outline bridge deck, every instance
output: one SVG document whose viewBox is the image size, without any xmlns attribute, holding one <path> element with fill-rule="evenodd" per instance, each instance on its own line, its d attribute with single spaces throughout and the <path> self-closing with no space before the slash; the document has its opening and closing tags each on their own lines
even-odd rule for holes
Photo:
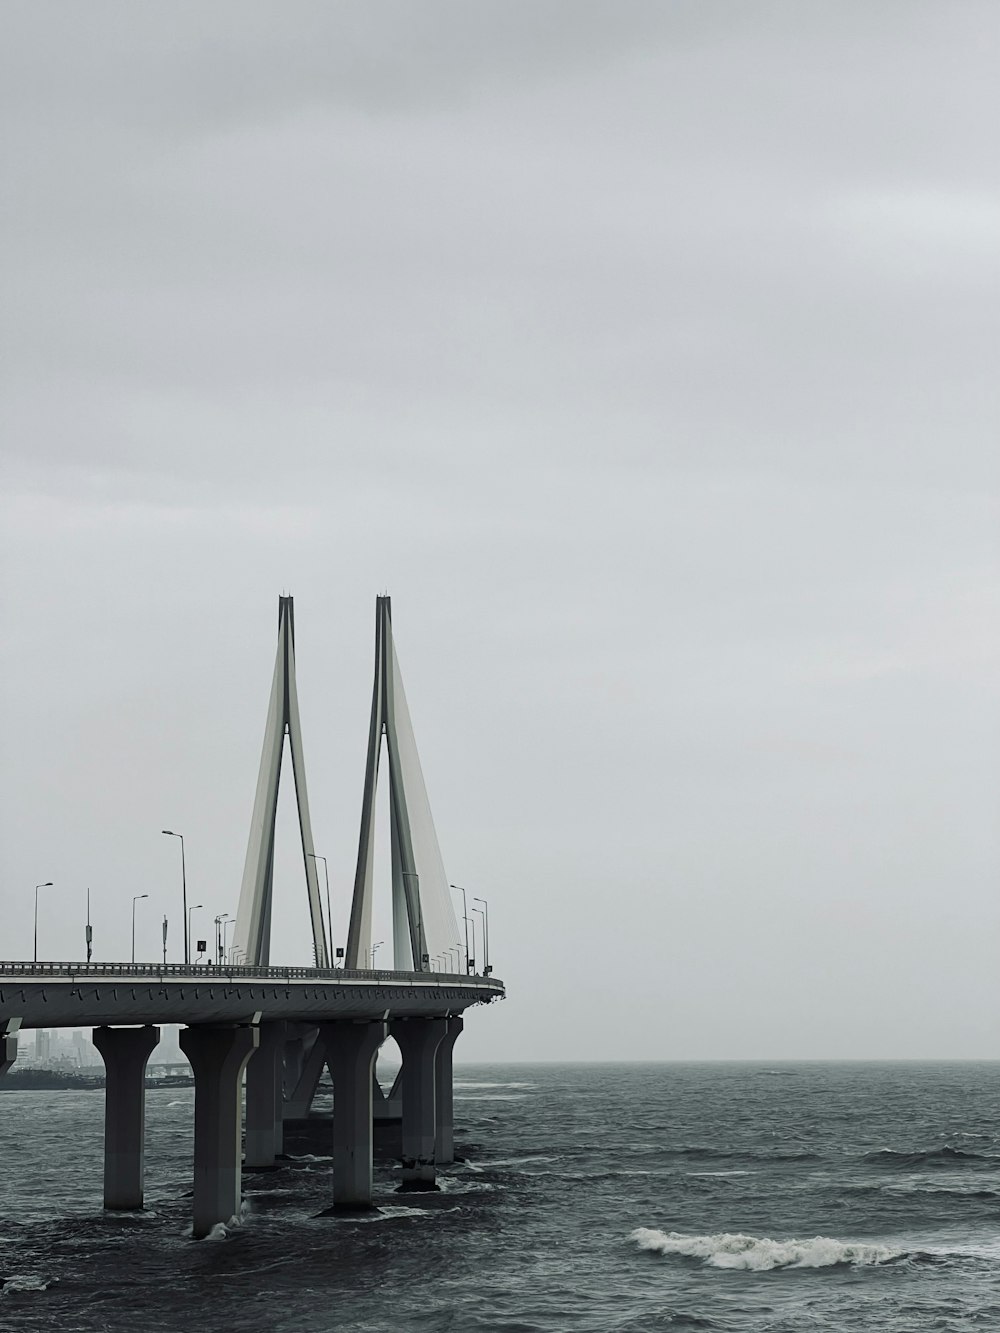
<svg viewBox="0 0 1000 1333">
<path fill-rule="evenodd" d="M 48 962 L 0 962 L 0 1020 L 20 1018 L 22 1027 L 90 1027 L 103 1025 L 224 1023 L 249 1022 L 258 1014 L 264 1019 L 315 1022 L 343 1018 L 412 1017 L 459 1013 L 474 1005 L 504 997 L 504 983 L 492 977 L 430 973 L 284 967 Z"/>
</svg>

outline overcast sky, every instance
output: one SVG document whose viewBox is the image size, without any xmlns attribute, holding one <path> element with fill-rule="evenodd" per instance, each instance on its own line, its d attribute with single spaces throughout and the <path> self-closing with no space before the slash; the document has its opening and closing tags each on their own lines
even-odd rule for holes
<svg viewBox="0 0 1000 1333">
<path fill-rule="evenodd" d="M 372 670 L 375 594 L 385 590 L 448 875 L 490 901 L 493 959 L 510 998 L 469 1018 L 458 1055 L 468 1059 L 994 1057 L 1000 1054 L 997 613 L 1000 10 L 994 2 L 551 2 L 7 3 L 0 73 L 4 141 L 4 345 L 2 957 L 31 957 L 33 885 L 40 889 L 39 955 L 80 958 L 89 884 L 97 957 L 127 958 L 133 894 L 140 956 L 156 958 L 163 914 L 181 944 L 179 846 L 160 829 L 184 831 L 196 936 L 237 904 L 272 669 L 279 592 L 295 594 L 299 691 L 316 847 L 329 858 L 338 943 L 343 943 L 357 843 Z M 280 813 L 273 958 L 304 962 L 310 954 L 289 768 Z"/>
</svg>

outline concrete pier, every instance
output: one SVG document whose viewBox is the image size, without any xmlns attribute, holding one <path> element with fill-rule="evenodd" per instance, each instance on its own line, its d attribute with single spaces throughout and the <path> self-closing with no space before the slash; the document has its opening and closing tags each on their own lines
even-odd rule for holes
<svg viewBox="0 0 1000 1333">
<path fill-rule="evenodd" d="M 308 1118 L 326 1058 L 324 1044 L 315 1029 L 307 1032 L 290 1045 L 290 1059 L 286 1064 L 286 1073 L 291 1075 L 286 1084 L 286 1095 L 284 1114 L 286 1119 L 299 1120 Z"/>
<path fill-rule="evenodd" d="M 195 1080 L 195 1112 L 193 1230 L 195 1238 L 207 1236 L 215 1225 L 239 1217 L 241 1204 L 241 1096 L 243 1071 L 258 1045 L 260 1034 L 257 1026 L 227 1026 L 206 1024 L 183 1028 L 179 1035 L 179 1044 L 191 1064 Z"/>
<path fill-rule="evenodd" d="M 246 1090 L 245 1166 L 256 1169 L 271 1167 L 283 1150 L 283 1079 L 286 1024 L 280 1021 L 261 1023 L 258 1048 L 247 1065 Z"/>
<path fill-rule="evenodd" d="M 17 1036 L 20 1025 L 20 1018 L 12 1018 L 0 1021 L 0 1076 L 10 1068 L 16 1060 L 18 1048 Z"/>
<path fill-rule="evenodd" d="M 145 1075 L 147 1062 L 160 1037 L 160 1029 L 151 1025 L 135 1028 L 102 1026 L 93 1029 L 93 1043 L 102 1056 L 106 1070 L 104 1164 L 104 1208 L 114 1210 L 142 1210 L 144 1198 L 144 1157 Z"/>
<path fill-rule="evenodd" d="M 464 1027 L 462 1016 L 454 1016 L 446 1019 L 447 1029 L 437 1049 L 435 1070 L 436 1088 L 436 1125 L 435 1158 L 438 1166 L 454 1162 L 453 1067 L 453 1048 Z"/>
<path fill-rule="evenodd" d="M 355 1210 L 372 1207 L 373 1101 L 373 1077 L 377 1052 L 389 1033 L 385 1021 L 326 1022 L 321 1026 L 319 1035 L 332 1076 L 334 1091 L 333 1129 L 333 1197 L 335 1209 Z"/>
<path fill-rule="evenodd" d="M 401 1018 L 391 1023 L 390 1030 L 398 1045 L 402 1056 L 402 1131 L 401 1136 L 402 1190 L 432 1190 L 436 1188 L 435 1171 L 436 1123 L 436 1052 L 447 1031 L 448 1018 Z"/>
</svg>

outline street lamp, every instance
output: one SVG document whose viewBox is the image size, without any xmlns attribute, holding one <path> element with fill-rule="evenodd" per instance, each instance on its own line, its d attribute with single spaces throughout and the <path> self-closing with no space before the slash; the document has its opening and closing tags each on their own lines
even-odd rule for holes
<svg viewBox="0 0 1000 1333">
<path fill-rule="evenodd" d="M 466 891 L 464 887 L 453 884 L 449 886 L 454 890 L 461 892 L 463 897 L 463 920 L 465 923 L 465 944 L 466 966 L 466 974 L 469 970 L 469 946 L 468 923 L 468 908 L 467 904 Z"/>
<path fill-rule="evenodd" d="M 484 975 L 490 975 L 489 952 L 488 911 L 488 904 L 486 899 L 478 897 L 474 897 L 473 901 L 483 903 L 484 929 Z"/>
<path fill-rule="evenodd" d="M 381 947 L 384 941 L 380 941 L 372 945 L 371 954 L 371 964 L 372 970 L 375 970 L 375 956 L 378 948 Z"/>
<path fill-rule="evenodd" d="M 202 909 L 203 905 L 199 904 L 188 909 L 187 922 L 187 936 L 189 940 L 191 936 L 191 916 L 193 911 Z"/>
<path fill-rule="evenodd" d="M 473 914 L 478 914 L 482 919 L 482 926 L 484 942 L 484 949 L 485 947 L 485 915 L 482 909 L 474 907 L 471 910 Z M 486 965 L 485 960 L 486 956 L 484 951 L 484 969 Z M 483 975 L 488 975 L 485 971 Z"/>
<path fill-rule="evenodd" d="M 223 960 L 225 960 L 228 949 L 228 931 L 231 926 L 235 926 L 236 922 L 234 918 L 230 918 L 223 923 Z"/>
<path fill-rule="evenodd" d="M 321 860 L 324 866 L 327 907 L 328 933 L 329 939 L 327 965 L 333 967 L 334 948 L 332 924 L 332 917 L 328 871 L 327 858 L 314 853 L 307 853 L 308 856 L 315 860 Z"/>
<path fill-rule="evenodd" d="M 470 922 L 472 929 L 472 957 L 469 969 L 471 973 L 474 969 L 476 964 L 476 931 L 474 918 Z M 479 909 L 473 908 L 472 912 L 478 912 Z"/>
<path fill-rule="evenodd" d="M 216 960 L 218 965 L 222 964 L 224 960 L 223 954 L 224 954 L 222 938 L 222 923 L 228 919 L 228 914 L 221 914 L 214 919 L 216 927 Z"/>
<path fill-rule="evenodd" d="M 38 889 L 42 887 L 52 887 L 54 882 L 45 882 L 35 886 L 34 893 L 34 946 L 33 961 L 37 964 L 37 933 L 38 911 Z"/>
<path fill-rule="evenodd" d="M 148 898 L 148 893 L 133 896 L 132 903 L 132 948 L 131 961 L 134 966 L 135 963 L 135 907 L 137 901 Z"/>
<path fill-rule="evenodd" d="M 184 839 L 184 835 L 168 830 L 162 830 L 163 835 L 178 837 L 181 843 L 182 861 L 183 920 L 185 926 L 184 949 L 184 961 L 186 965 L 190 963 L 189 948 L 189 936 L 188 932 L 189 926 L 187 911 L 186 880 L 186 869 Z"/>
</svg>

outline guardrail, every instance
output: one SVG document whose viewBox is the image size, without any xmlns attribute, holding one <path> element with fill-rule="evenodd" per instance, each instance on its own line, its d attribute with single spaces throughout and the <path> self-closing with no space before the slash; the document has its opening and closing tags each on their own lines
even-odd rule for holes
<svg viewBox="0 0 1000 1333">
<path fill-rule="evenodd" d="M 221 965 L 209 963 L 200 965 L 63 962 L 40 962 L 0 961 L 0 977 L 12 976 L 46 978 L 65 976 L 74 979 L 79 976 L 161 980 L 172 979 L 196 979 L 202 981 L 212 978 L 273 980 L 278 981 L 374 981 L 400 983 L 448 982 L 471 983 L 502 989 L 502 983 L 491 977 L 433 972 L 408 972 L 359 969 Z"/>
</svg>

